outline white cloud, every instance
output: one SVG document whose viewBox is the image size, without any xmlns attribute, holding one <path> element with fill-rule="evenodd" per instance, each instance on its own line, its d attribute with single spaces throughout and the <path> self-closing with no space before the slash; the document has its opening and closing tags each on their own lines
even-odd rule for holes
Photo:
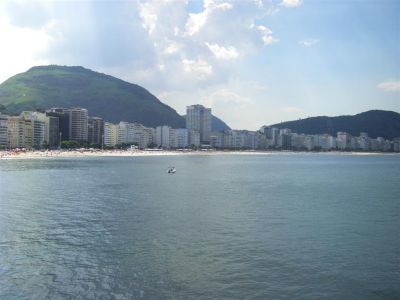
<svg viewBox="0 0 400 300">
<path fill-rule="evenodd" d="M 272 36 L 272 31 L 268 28 L 262 25 L 258 25 L 260 26 L 257 26 L 258 31 L 260 32 L 262 36 L 262 40 L 264 44 L 265 45 L 269 45 L 278 42 L 278 40 Z"/>
<path fill-rule="evenodd" d="M 200 31 L 201 28 L 206 24 L 207 20 L 213 12 L 213 11 L 218 10 L 224 11 L 229 10 L 233 8 L 233 4 L 225 2 L 220 4 L 216 4 L 213 0 L 205 0 L 203 5 L 204 9 L 202 12 L 198 13 L 193 13 L 189 14 L 189 17 L 185 27 L 186 27 L 186 33 L 191 36 Z"/>
<path fill-rule="evenodd" d="M 216 58 L 226 60 L 235 59 L 239 57 L 239 54 L 235 47 L 230 46 L 228 47 L 219 46 L 218 44 L 214 44 L 206 43 L 207 46 L 214 55 Z"/>
<path fill-rule="evenodd" d="M 206 61 L 201 59 L 195 60 L 197 61 L 193 60 L 183 59 L 182 62 L 184 71 L 188 73 L 194 73 L 197 77 L 199 79 L 204 79 L 208 76 L 212 74 L 213 70 L 212 66 Z"/>
<path fill-rule="evenodd" d="M 201 13 L 195 14 L 189 14 L 189 18 L 186 24 L 186 33 L 191 36 L 192 35 L 196 33 L 205 25 L 208 15 L 209 12 L 205 10 Z"/>
<path fill-rule="evenodd" d="M 179 51 L 181 47 L 178 43 L 174 42 L 170 42 L 167 46 L 165 50 L 164 51 L 165 54 L 173 54 Z"/>
<path fill-rule="evenodd" d="M 186 33 L 189 35 L 193 35 L 198 32 L 199 32 L 202 27 L 206 24 L 207 20 L 210 16 L 215 10 L 219 10 L 223 11 L 228 10 L 233 8 L 233 4 L 225 2 L 220 4 L 216 4 L 213 0 L 205 0 L 204 3 L 204 9 L 201 13 L 193 14 L 189 14 L 189 18 L 186 24 Z"/>
<path fill-rule="evenodd" d="M 158 19 L 157 14 L 153 11 L 152 6 L 150 3 L 141 3 L 138 5 L 140 17 L 143 19 L 142 25 L 144 29 L 145 29 L 151 34 L 154 32 L 156 24 Z"/>
<path fill-rule="evenodd" d="M 204 100 L 205 104 L 211 107 L 213 107 L 217 102 L 221 102 L 225 104 L 229 104 L 244 105 L 248 104 L 252 102 L 251 99 L 237 94 L 234 92 L 228 89 L 219 89 L 211 94 L 211 95 Z"/>
<path fill-rule="evenodd" d="M 302 0 L 282 0 L 281 5 L 282 5 L 286 7 L 290 7 L 291 8 L 300 6 L 302 4 Z"/>
<path fill-rule="evenodd" d="M 3 41 L 0 47 L 0 63 L 1 67 L 0 74 L 0 83 L 5 80 L 10 76 L 25 71 L 35 65 L 48 63 L 47 59 L 40 58 L 41 54 L 46 50 L 51 41 L 51 37 L 46 32 L 45 28 L 33 29 L 26 27 L 19 27 L 11 25 L 4 14 L 0 14 L 0 40 Z"/>
<path fill-rule="evenodd" d="M 310 39 L 306 39 L 299 41 L 299 44 L 303 47 L 310 47 L 315 46 L 318 42 L 319 44 L 319 40 L 314 38 L 308 38 Z"/>
<path fill-rule="evenodd" d="M 389 81 L 383 82 L 378 84 L 377 87 L 386 91 L 399 92 L 400 90 L 400 79 L 399 81 L 395 81 L 391 80 L 393 81 Z"/>
</svg>

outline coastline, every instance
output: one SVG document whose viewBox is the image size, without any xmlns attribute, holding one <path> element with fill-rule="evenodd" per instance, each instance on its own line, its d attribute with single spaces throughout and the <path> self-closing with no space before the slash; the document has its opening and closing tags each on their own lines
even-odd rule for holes
<svg viewBox="0 0 400 300">
<path fill-rule="evenodd" d="M 184 150 L 60 150 L 49 150 L 47 151 L 0 151 L 0 160 L 19 159 L 40 159 L 63 158 L 101 157 L 134 157 L 157 156 L 197 155 L 271 155 L 294 154 L 307 154 L 311 155 L 315 154 L 330 155 L 355 155 L 359 156 L 378 155 L 399 155 L 399 153 L 369 152 L 350 152 L 332 151 L 326 152 L 276 151 L 265 151 L 233 150 L 229 151 L 215 150 L 198 151 Z"/>
</svg>

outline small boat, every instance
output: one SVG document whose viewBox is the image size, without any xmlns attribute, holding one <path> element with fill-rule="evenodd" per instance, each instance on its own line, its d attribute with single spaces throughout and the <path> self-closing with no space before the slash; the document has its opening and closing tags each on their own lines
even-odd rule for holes
<svg viewBox="0 0 400 300">
<path fill-rule="evenodd" d="M 176 168 L 174 167 L 169 167 L 167 172 L 169 173 L 167 174 L 172 174 L 176 173 Z"/>
</svg>

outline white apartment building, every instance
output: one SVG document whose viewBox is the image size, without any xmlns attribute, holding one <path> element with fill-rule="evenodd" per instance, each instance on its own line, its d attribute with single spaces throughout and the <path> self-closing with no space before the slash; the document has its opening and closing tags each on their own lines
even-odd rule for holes
<svg viewBox="0 0 400 300">
<path fill-rule="evenodd" d="M 110 147 L 115 147 L 118 143 L 119 130 L 119 126 L 116 124 L 105 122 L 104 125 L 104 145 Z"/>
<path fill-rule="evenodd" d="M 172 128 L 168 126 L 164 125 L 165 126 L 160 126 L 156 127 L 156 145 L 159 147 L 166 148 L 170 148 L 170 131 Z"/>
<path fill-rule="evenodd" d="M 195 105 L 187 106 L 186 113 L 186 128 L 189 130 L 195 130 L 199 131 L 200 135 L 200 143 L 210 143 L 210 137 L 212 121 L 211 108 L 205 108 L 203 105 Z"/>
<path fill-rule="evenodd" d="M 135 125 L 132 123 L 124 122 L 120 122 L 118 125 L 118 139 L 117 144 L 130 144 L 135 143 Z"/>
<path fill-rule="evenodd" d="M 10 116 L 8 119 L 7 125 L 7 129 L 9 146 L 12 149 L 19 148 L 23 148 L 24 146 L 24 122 L 22 118 L 18 116 Z"/>
<path fill-rule="evenodd" d="M 39 149 L 45 144 L 46 140 L 47 125 L 45 120 L 45 114 L 43 118 L 41 113 L 29 111 L 23 111 L 20 116 L 23 121 L 24 139 L 24 147 L 28 149 Z"/>
<path fill-rule="evenodd" d="M 188 140 L 189 146 L 193 146 L 198 147 L 200 146 L 200 132 L 197 130 L 189 130 L 188 128 L 188 136 L 189 142 Z"/>
<path fill-rule="evenodd" d="M 337 145 L 338 149 L 344 150 L 345 149 L 351 149 L 352 143 L 352 136 L 349 134 L 345 132 L 337 132 Z"/>
<path fill-rule="evenodd" d="M 134 124 L 134 143 L 136 143 L 140 149 L 144 149 L 148 147 L 154 143 L 155 129 L 146 127 L 140 124 Z"/>
<path fill-rule="evenodd" d="M 179 128 L 181 129 L 174 129 L 175 133 L 175 147 L 178 148 L 187 148 L 189 145 L 189 134 L 188 129 L 184 128 Z"/>
<path fill-rule="evenodd" d="M 65 109 L 65 110 L 69 115 L 69 139 L 75 141 L 79 142 L 88 141 L 88 110 L 84 108 L 83 108 L 75 107 L 77 108 L 73 108 Z"/>
</svg>

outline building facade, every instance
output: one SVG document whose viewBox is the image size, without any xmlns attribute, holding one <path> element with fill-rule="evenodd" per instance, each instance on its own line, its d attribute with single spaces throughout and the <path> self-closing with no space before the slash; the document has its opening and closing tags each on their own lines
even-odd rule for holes
<svg viewBox="0 0 400 300">
<path fill-rule="evenodd" d="M 100 146 L 103 144 L 104 128 L 104 122 L 102 118 L 96 117 L 89 117 L 88 120 L 88 140 L 89 144 L 94 145 Z"/>
<path fill-rule="evenodd" d="M 189 130 L 195 130 L 199 131 L 200 135 L 200 143 L 210 143 L 210 137 L 212 122 L 211 108 L 205 108 L 203 105 L 196 105 L 187 106 L 186 113 L 186 128 Z"/>
<path fill-rule="evenodd" d="M 108 147 L 114 147 L 116 146 L 118 142 L 119 126 L 116 124 L 105 122 L 104 125 L 104 145 Z"/>
<path fill-rule="evenodd" d="M 0 149 L 6 149 L 9 147 L 8 134 L 8 116 L 5 115 L 0 113 Z"/>
</svg>

